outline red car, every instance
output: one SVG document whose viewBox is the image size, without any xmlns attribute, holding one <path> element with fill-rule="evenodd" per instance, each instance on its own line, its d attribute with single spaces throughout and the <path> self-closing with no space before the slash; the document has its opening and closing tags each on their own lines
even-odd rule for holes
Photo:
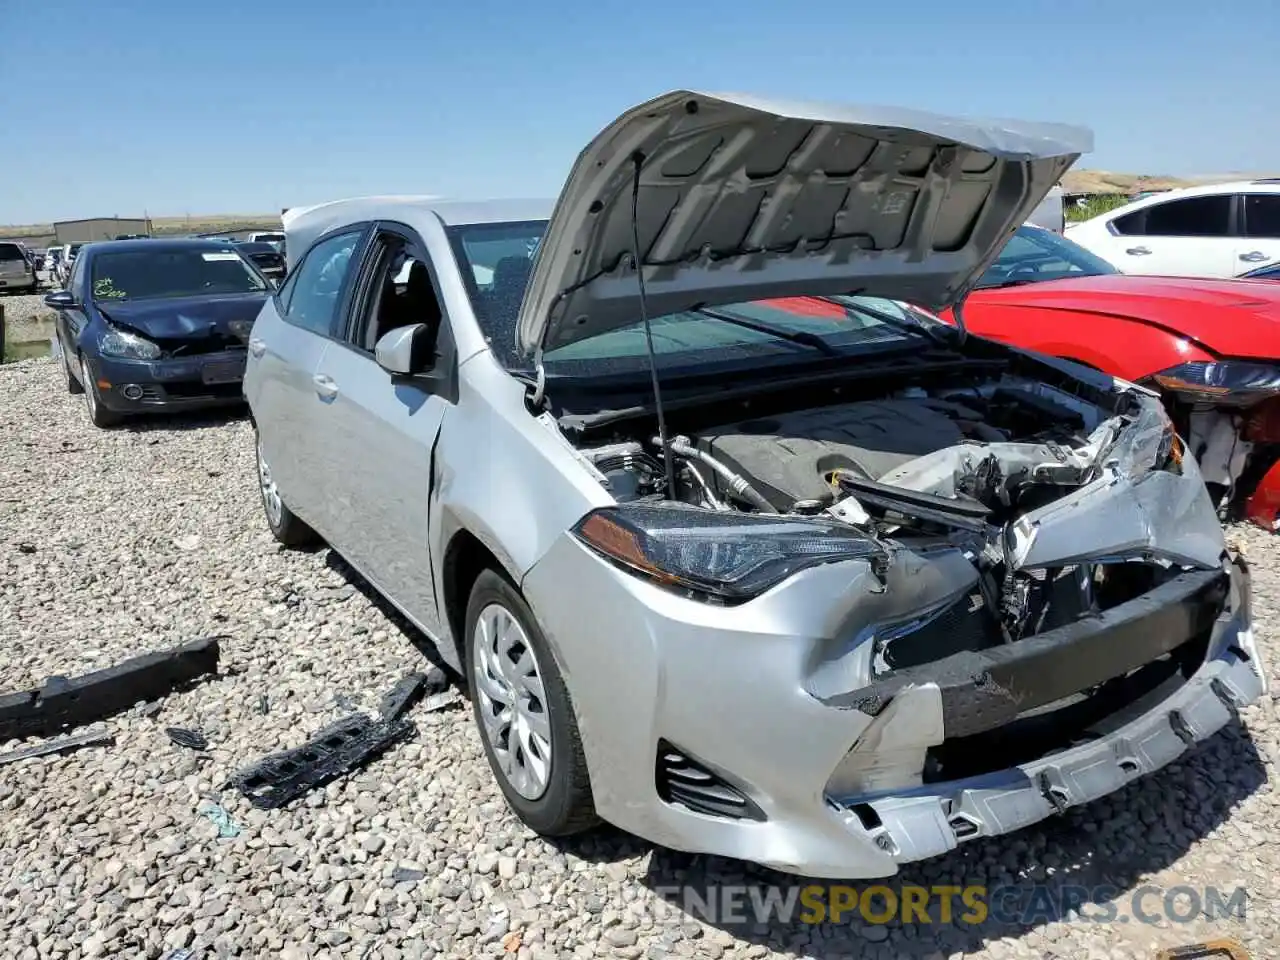
<svg viewBox="0 0 1280 960">
<path fill-rule="evenodd" d="M 1159 391 L 1221 506 L 1273 531 L 1280 513 L 1280 283 L 1264 280 L 1227 280 L 1123 275 L 1107 262 L 1058 234 L 1028 225 L 1019 229 L 963 305 L 963 325 L 973 334 L 1087 365 Z"/>
</svg>

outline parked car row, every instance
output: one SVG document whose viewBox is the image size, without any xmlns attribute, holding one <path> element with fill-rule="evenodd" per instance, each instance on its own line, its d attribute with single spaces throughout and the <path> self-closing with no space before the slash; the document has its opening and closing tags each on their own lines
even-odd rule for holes
<svg viewBox="0 0 1280 960">
<path fill-rule="evenodd" d="M 286 216 L 288 279 L 276 289 L 238 246 L 203 240 L 89 245 L 77 260 L 68 290 L 52 296 L 70 389 L 83 388 L 94 419 L 244 392 L 255 428 L 260 496 L 268 529 L 285 546 L 325 540 L 436 644 L 467 681 L 486 756 L 511 809 L 539 834 L 570 835 L 604 819 L 662 845 L 746 859 L 807 876 L 879 877 L 982 836 L 1000 835 L 1098 797 L 1170 762 L 1266 691 L 1249 605 L 1248 568 L 1229 550 L 1199 468 L 1162 396 L 1125 379 L 973 333 L 1004 315 L 998 299 L 1078 274 L 1080 284 L 1115 282 L 1105 264 L 1052 234 L 1017 230 L 1092 139 L 1086 130 L 675 92 L 627 111 L 583 149 L 558 200 L 457 203 L 391 198 L 338 201 Z M 1087 295 L 1072 324 L 1093 322 Z"/>
<path fill-rule="evenodd" d="M 0 292 L 34 293 L 38 287 L 37 267 L 33 255 L 22 243 L 7 241 L 0 241 Z"/>
</svg>

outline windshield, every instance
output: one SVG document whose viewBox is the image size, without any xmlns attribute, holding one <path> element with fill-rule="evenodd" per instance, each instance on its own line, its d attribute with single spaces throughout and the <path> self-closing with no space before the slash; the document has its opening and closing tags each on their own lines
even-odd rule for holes
<svg viewBox="0 0 1280 960">
<path fill-rule="evenodd" d="M 0 244 L 0 262 L 5 262 L 26 261 L 21 248 L 14 244 Z"/>
<path fill-rule="evenodd" d="M 259 233 L 254 236 L 254 241 L 263 242 L 275 243 L 284 241 L 285 237 L 284 233 Z"/>
<path fill-rule="evenodd" d="M 929 341 L 915 312 L 895 302 L 873 298 L 842 298 L 840 303 L 804 296 L 686 311 L 652 318 L 653 347 L 665 375 L 723 366 L 768 365 L 885 349 L 912 348 Z M 498 359 L 510 370 L 528 370 L 529 363 L 515 351 L 516 323 L 535 254 L 546 226 L 546 221 L 459 226 L 451 229 L 451 240 L 479 323 Z M 543 360 L 548 375 L 601 377 L 647 373 L 647 341 L 640 317 L 632 324 L 545 352 Z"/>
<path fill-rule="evenodd" d="M 268 289 L 263 280 L 238 253 L 229 250 L 197 249 L 141 250 L 102 253 L 92 259 L 93 296 L 95 300 L 135 300 L 260 292 Z"/>
<path fill-rule="evenodd" d="M 1118 270 L 1108 262 L 1069 240 L 1051 231 L 1029 226 L 1021 226 L 1007 243 L 991 267 L 985 272 L 975 288 L 980 289 L 1040 282 L 1065 278 L 1118 274 Z"/>
</svg>

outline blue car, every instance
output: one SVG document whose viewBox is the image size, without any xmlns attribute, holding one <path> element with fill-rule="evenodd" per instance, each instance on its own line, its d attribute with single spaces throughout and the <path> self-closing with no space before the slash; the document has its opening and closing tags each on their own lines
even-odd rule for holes
<svg viewBox="0 0 1280 960">
<path fill-rule="evenodd" d="M 70 393 L 83 394 L 91 421 L 100 428 L 116 425 L 129 415 L 243 403 L 242 383 L 249 333 L 260 309 L 274 288 L 252 262 L 230 245 L 212 240 L 188 239 L 163 240 L 145 239 L 86 244 L 75 261 L 66 289 L 45 296 L 44 302 L 57 311 L 56 334 Z"/>
<path fill-rule="evenodd" d="M 1280 263 L 1273 263 L 1254 269 L 1240 276 L 1244 279 L 1257 279 L 1280 280 Z"/>
</svg>

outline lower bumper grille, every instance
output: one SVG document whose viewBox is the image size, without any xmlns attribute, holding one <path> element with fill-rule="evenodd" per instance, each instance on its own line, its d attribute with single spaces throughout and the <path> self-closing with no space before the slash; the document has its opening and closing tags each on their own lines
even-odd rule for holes
<svg viewBox="0 0 1280 960">
<path fill-rule="evenodd" d="M 664 739 L 658 745 L 655 775 L 656 786 L 660 799 L 669 804 L 682 806 L 696 813 L 728 819 L 763 821 L 767 818 L 760 807 L 740 790 L 701 764 L 691 759 Z"/>
</svg>

